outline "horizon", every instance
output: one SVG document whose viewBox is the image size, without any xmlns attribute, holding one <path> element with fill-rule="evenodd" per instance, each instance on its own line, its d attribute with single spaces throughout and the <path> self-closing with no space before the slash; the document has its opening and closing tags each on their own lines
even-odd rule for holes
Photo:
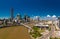
<svg viewBox="0 0 60 39">
<path fill-rule="evenodd" d="M 30 18 L 34 18 L 39 17 L 39 18 L 43 19 L 46 18 L 44 19 L 49 18 L 56 18 L 60 17 L 60 16 L 52 15 L 53 16 L 49 15 L 43 16 L 35 15 L 37 16 L 30 16 Z M 10 17 L 5 16 L 4 17 L 0 17 L 0 19 L 9 19 L 11 17 L 9 16 Z M 13 17 L 16 18 L 17 14 L 16 16 Z M 23 15 L 22 18 L 24 17 Z"/>
</svg>

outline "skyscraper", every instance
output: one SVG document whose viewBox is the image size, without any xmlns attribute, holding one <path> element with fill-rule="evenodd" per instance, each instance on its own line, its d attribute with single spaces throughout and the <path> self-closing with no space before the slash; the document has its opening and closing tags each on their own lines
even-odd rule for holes
<svg viewBox="0 0 60 39">
<path fill-rule="evenodd" d="M 12 7 L 10 10 L 10 16 L 12 21 L 13 19 L 14 15 L 13 17 L 14 11 L 14 9 Z"/>
<path fill-rule="evenodd" d="M 60 17 L 59 15 L 58 19 L 59 23 L 58 26 L 60 29 Z"/>
<path fill-rule="evenodd" d="M 17 20 L 20 20 L 20 14 L 18 12 L 17 16 Z"/>
</svg>

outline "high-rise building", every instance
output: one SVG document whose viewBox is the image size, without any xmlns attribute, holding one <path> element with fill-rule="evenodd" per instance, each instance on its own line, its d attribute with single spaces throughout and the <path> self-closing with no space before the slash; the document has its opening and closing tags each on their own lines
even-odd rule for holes
<svg viewBox="0 0 60 39">
<path fill-rule="evenodd" d="M 34 15 L 33 20 L 39 21 L 40 20 L 40 16 L 35 16 Z"/>
<path fill-rule="evenodd" d="M 14 9 L 12 7 L 10 10 L 10 16 L 12 21 L 13 19 L 14 15 L 13 17 L 14 11 Z"/>
<path fill-rule="evenodd" d="M 18 12 L 17 16 L 17 20 L 20 20 L 21 16 Z"/>
<path fill-rule="evenodd" d="M 30 22 L 30 16 L 29 16 L 25 14 L 24 17 L 25 22 Z"/>
<path fill-rule="evenodd" d="M 59 15 L 58 19 L 59 23 L 58 26 L 60 29 L 60 17 Z"/>
</svg>

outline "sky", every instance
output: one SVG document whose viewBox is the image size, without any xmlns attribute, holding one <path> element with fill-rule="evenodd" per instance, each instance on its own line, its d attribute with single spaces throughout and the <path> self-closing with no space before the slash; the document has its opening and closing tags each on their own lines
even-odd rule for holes
<svg viewBox="0 0 60 39">
<path fill-rule="evenodd" d="M 3 17 L 10 17 L 10 8 L 13 7 L 14 9 L 14 16 L 16 16 L 19 12 L 23 17 L 25 13 L 26 14 L 30 16 L 38 16 L 36 15 L 41 16 L 51 15 L 52 16 L 53 15 L 60 16 L 60 0 L 0 0 L 0 15 L 1 19 Z"/>
</svg>

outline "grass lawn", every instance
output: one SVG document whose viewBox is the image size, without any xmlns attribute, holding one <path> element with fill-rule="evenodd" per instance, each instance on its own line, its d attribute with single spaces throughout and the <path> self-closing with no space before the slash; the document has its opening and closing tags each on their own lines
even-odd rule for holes
<svg viewBox="0 0 60 39">
<path fill-rule="evenodd" d="M 43 35 L 40 33 L 44 31 L 39 28 L 35 26 L 32 27 L 33 31 L 30 31 L 30 35 L 36 39 L 38 37 L 39 37 Z"/>
<path fill-rule="evenodd" d="M 0 39 L 30 39 L 30 37 L 28 33 L 28 29 L 23 26 L 16 26 L 14 27 L 1 28 L 0 31 Z"/>
</svg>

